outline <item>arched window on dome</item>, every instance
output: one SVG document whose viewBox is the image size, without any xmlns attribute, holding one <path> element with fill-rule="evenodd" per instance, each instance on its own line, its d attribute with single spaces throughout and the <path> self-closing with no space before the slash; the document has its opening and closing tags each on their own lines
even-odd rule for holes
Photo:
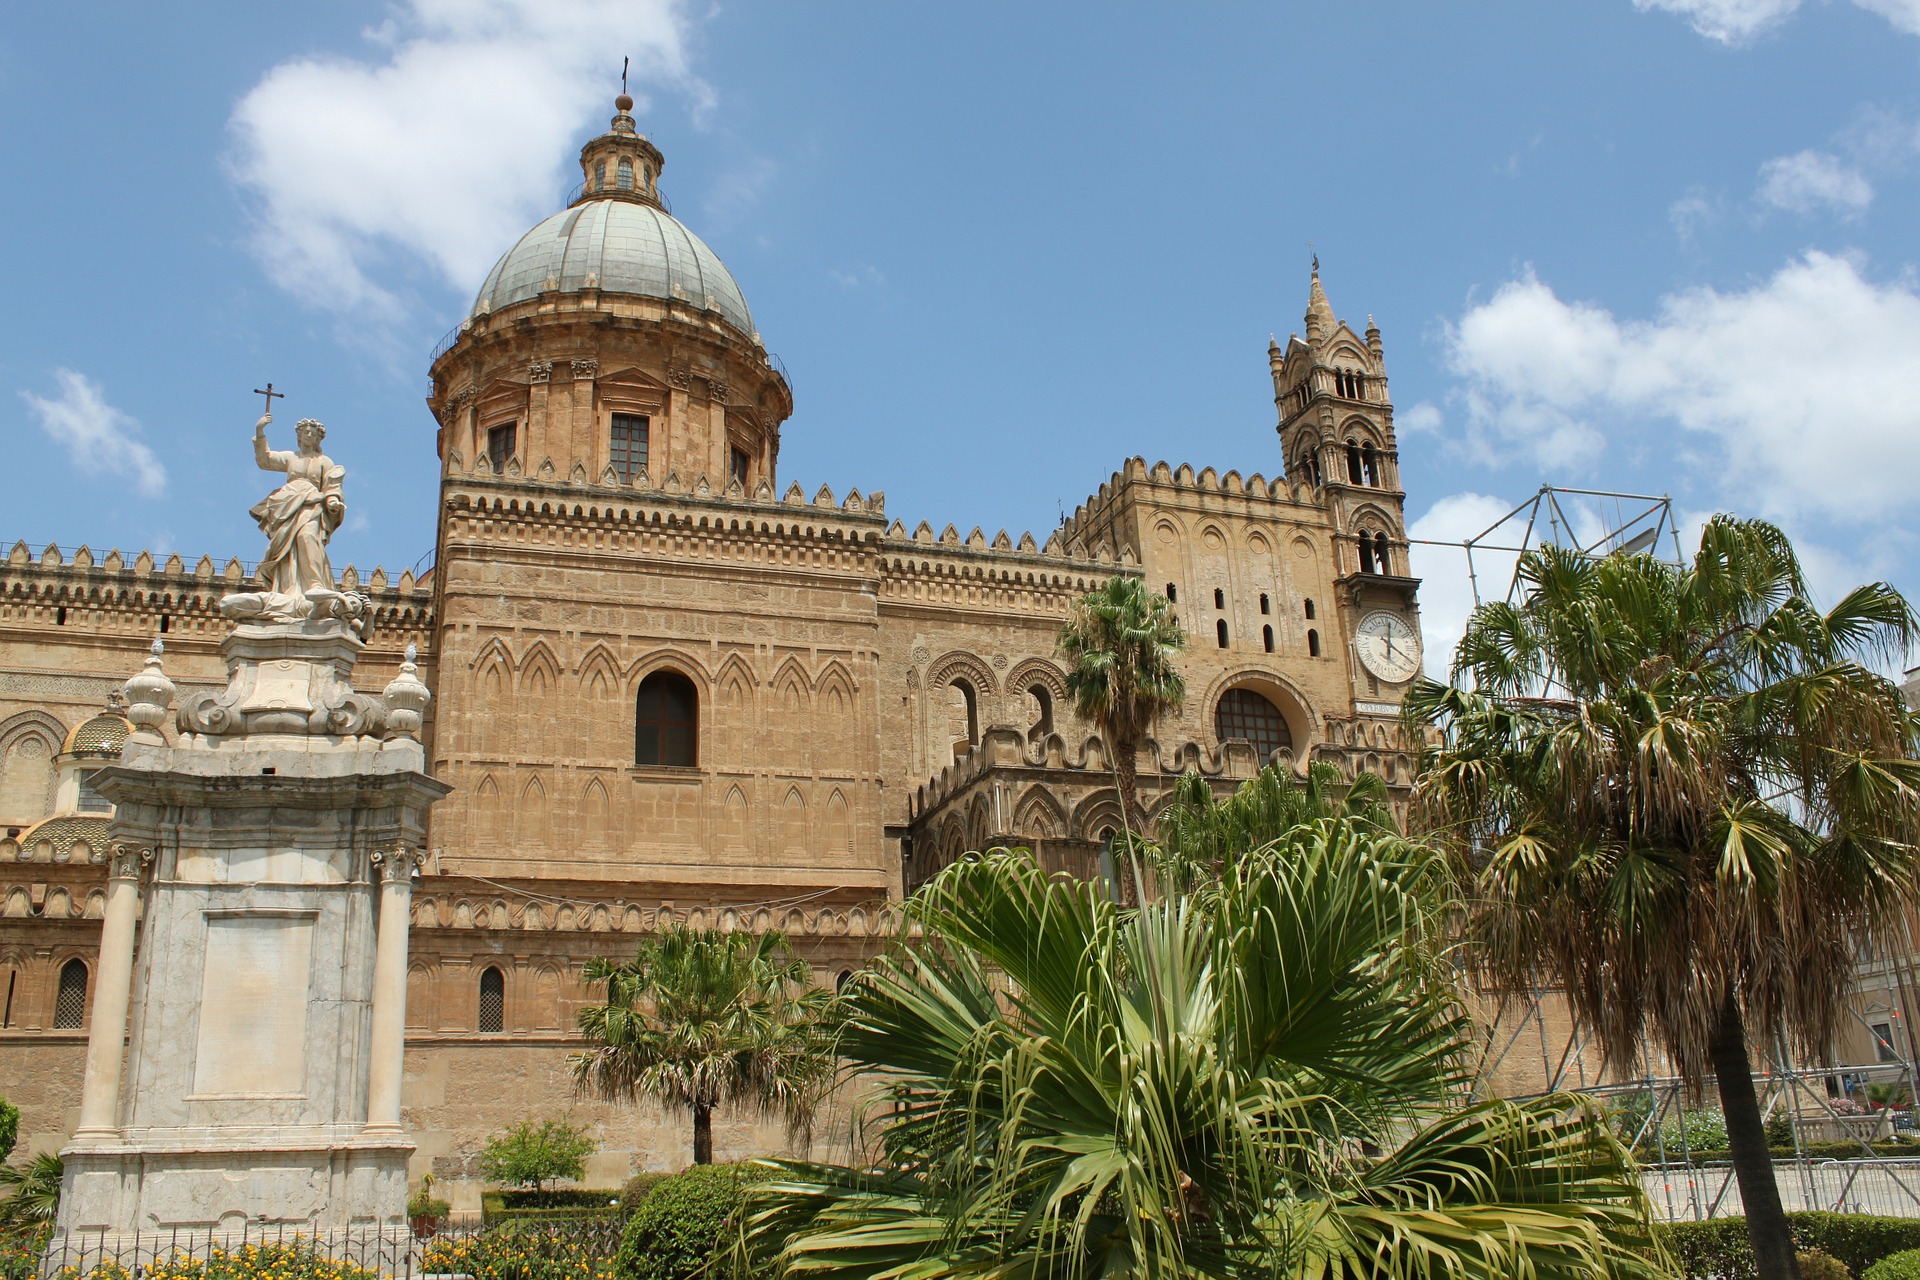
<svg viewBox="0 0 1920 1280">
<path fill-rule="evenodd" d="M 697 764 L 697 690 L 686 676 L 671 670 L 655 672 L 642 682 L 636 698 L 636 736 L 635 763 L 642 766 L 693 767 Z"/>
<path fill-rule="evenodd" d="M 83 1027 L 88 993 L 88 970 L 84 961 L 77 957 L 67 961 L 60 969 L 54 1014 L 53 1025 L 55 1029 L 77 1029 Z"/>
<path fill-rule="evenodd" d="M 482 971 L 479 981 L 478 1006 L 476 1027 L 479 1033 L 492 1034 L 503 1032 L 504 1027 L 504 976 L 499 968 L 490 966 Z"/>
<path fill-rule="evenodd" d="M 1262 761 L 1268 759 L 1273 751 L 1292 747 L 1291 733 L 1278 708 L 1268 699 L 1252 689 L 1234 688 L 1223 694 L 1215 710 L 1215 730 L 1220 741 L 1239 740 L 1248 742 Z"/>
<path fill-rule="evenodd" d="M 631 158 L 623 157 L 619 159 L 616 174 L 616 186 L 618 190 L 626 191 L 634 189 L 634 170 Z"/>
</svg>

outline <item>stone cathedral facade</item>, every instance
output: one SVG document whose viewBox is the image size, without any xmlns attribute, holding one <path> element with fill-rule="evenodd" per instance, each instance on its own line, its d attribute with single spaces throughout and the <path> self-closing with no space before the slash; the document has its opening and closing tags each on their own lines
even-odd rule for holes
<svg viewBox="0 0 1920 1280">
<path fill-rule="evenodd" d="M 1114 574 L 1138 575 L 1173 602 L 1191 641 L 1182 663 L 1190 697 L 1138 761 L 1149 792 L 1193 768 L 1228 788 L 1271 759 L 1373 770 L 1404 787 L 1414 760 L 1397 724 L 1398 702 L 1418 663 L 1418 617 L 1380 332 L 1340 321 L 1313 272 L 1303 334 L 1268 349 L 1278 440 L 1249 427 L 1244 454 L 1217 467 L 1126 460 L 1050 535 L 939 529 L 890 514 L 882 491 L 801 487 L 777 467 L 792 396 L 727 268 L 659 202 L 660 151 L 637 131 L 624 97 L 608 132 L 585 145 L 577 196 L 509 249 L 431 368 L 430 418 L 440 469 L 436 559 L 426 576 L 345 569 L 340 587 L 370 597 L 372 622 L 355 683 L 383 688 L 412 642 L 435 700 L 426 738 L 430 772 L 453 791 L 435 810 L 413 913 L 404 1103 L 417 1163 L 459 1188 L 487 1134 L 518 1118 L 571 1112 L 601 1127 L 590 1183 L 685 1162 L 686 1122 L 574 1099 L 564 1065 L 587 957 L 626 953 L 664 919 L 789 931 L 824 982 L 859 965 L 892 928 L 892 905 L 966 849 L 1021 843 L 1062 873 L 1091 874 L 1118 819 L 1107 744 L 1073 714 L 1054 642 L 1073 599 Z M 216 600 L 248 578 L 242 562 L 17 545 L 0 563 L 0 1088 L 25 1110 L 27 1143 L 55 1148 L 74 1121 L 105 880 L 106 805 L 87 780 L 127 736 L 110 698 L 159 635 L 181 691 L 224 684 Z M 741 1118 L 716 1130 L 722 1157 L 779 1148 L 781 1135 Z"/>
</svg>

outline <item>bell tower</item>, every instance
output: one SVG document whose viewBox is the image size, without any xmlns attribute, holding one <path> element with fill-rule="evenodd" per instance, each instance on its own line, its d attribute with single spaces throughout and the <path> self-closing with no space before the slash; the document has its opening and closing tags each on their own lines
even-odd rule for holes
<svg viewBox="0 0 1920 1280">
<path fill-rule="evenodd" d="M 1355 638 L 1355 696 L 1363 701 L 1382 698 L 1382 682 L 1401 685 L 1400 664 L 1369 660 L 1381 657 L 1366 650 L 1367 637 L 1398 619 L 1417 634 L 1416 581 L 1411 574 L 1396 440 L 1380 330 L 1369 317 L 1364 337 L 1336 316 L 1323 286 L 1316 256 L 1311 274 L 1303 337 L 1293 334 L 1284 348 L 1276 341 L 1270 344 L 1269 355 L 1281 443 L 1289 479 L 1310 484 L 1332 517 L 1339 603 L 1345 614 L 1344 634 Z"/>
</svg>

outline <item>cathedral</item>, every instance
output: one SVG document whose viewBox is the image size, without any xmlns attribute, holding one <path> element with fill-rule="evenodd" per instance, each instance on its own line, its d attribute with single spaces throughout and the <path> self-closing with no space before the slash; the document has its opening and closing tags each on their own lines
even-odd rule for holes
<svg viewBox="0 0 1920 1280">
<path fill-rule="evenodd" d="M 431 364 L 430 409 L 440 470 L 433 566 L 425 575 L 344 569 L 338 589 L 368 599 L 368 646 L 354 679 L 373 690 L 393 679 L 410 644 L 434 699 L 425 738 L 431 773 L 453 790 L 436 808 L 413 904 L 403 1104 L 416 1164 L 472 1204 L 476 1157 L 487 1136 L 517 1119 L 571 1113 L 599 1134 L 588 1185 L 686 1162 L 685 1119 L 576 1099 L 565 1066 L 587 958 L 624 955 L 664 921 L 786 931 L 824 983 L 852 971 L 890 935 L 896 903 L 965 850 L 1019 844 L 1060 874 L 1095 875 L 1119 818 L 1111 745 L 1075 716 L 1055 642 L 1074 599 L 1114 575 L 1135 575 L 1171 603 L 1189 638 L 1181 663 L 1189 697 L 1137 761 L 1146 799 L 1194 769 L 1226 791 L 1270 761 L 1378 772 L 1404 797 L 1415 757 L 1398 724 L 1399 699 L 1420 666 L 1418 611 L 1380 332 L 1339 319 L 1313 270 L 1302 334 L 1267 348 L 1279 436 L 1217 466 L 1127 459 L 1044 538 L 890 517 L 882 491 L 807 489 L 779 474 L 780 433 L 793 399 L 728 268 L 662 205 L 662 152 L 637 129 L 624 94 L 607 132 L 584 145 L 574 197 L 508 248 Z M 0 563 L 0 1089 L 23 1112 L 22 1149 L 56 1149 L 75 1123 L 106 880 L 107 804 L 88 782 L 129 732 L 114 696 L 158 637 L 181 693 L 223 686 L 221 595 L 247 588 L 248 564 L 19 544 Z M 781 1148 L 785 1135 L 745 1115 L 715 1126 L 720 1159 Z"/>
</svg>

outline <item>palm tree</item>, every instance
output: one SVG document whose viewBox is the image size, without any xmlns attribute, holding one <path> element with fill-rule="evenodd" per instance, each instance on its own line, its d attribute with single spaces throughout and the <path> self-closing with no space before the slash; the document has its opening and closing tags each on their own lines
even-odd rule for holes
<svg viewBox="0 0 1920 1280">
<path fill-rule="evenodd" d="M 747 1105 L 763 1115 L 781 1115 L 795 1133 L 805 1130 L 822 1089 L 831 1079 L 833 1056 L 825 1016 L 832 993 L 810 987 L 809 967 L 789 950 L 784 933 L 723 932 L 675 926 L 642 946 L 633 960 L 622 963 L 599 957 L 589 960 L 582 976 L 589 985 L 605 985 L 605 1001 L 579 1011 L 578 1028 L 591 1047 L 568 1059 L 578 1088 L 606 1099 L 631 1102 L 648 1095 L 670 1110 L 691 1112 L 693 1122 L 693 1159 L 698 1165 L 712 1162 L 712 1113 L 721 1105 Z"/>
<path fill-rule="evenodd" d="M 1161 715 L 1177 712 L 1184 700 L 1185 684 L 1173 661 L 1185 644 L 1185 636 L 1167 600 L 1149 591 L 1137 577 L 1117 576 L 1077 600 L 1059 635 L 1058 652 L 1071 663 L 1065 682 L 1080 717 L 1097 725 L 1113 754 L 1124 823 L 1131 828 L 1144 829 L 1149 816 L 1138 800 L 1137 753 Z"/>
<path fill-rule="evenodd" d="M 1324 761 L 1311 764 L 1303 781 L 1277 764 L 1269 764 L 1224 800 L 1216 798 L 1210 784 L 1193 770 L 1181 777 L 1159 817 L 1154 842 L 1145 850 L 1165 891 L 1187 893 L 1215 878 L 1234 852 L 1258 847 L 1323 818 L 1347 817 L 1385 833 L 1397 833 L 1386 784 L 1378 775 L 1363 771 L 1343 787 L 1337 767 Z"/>
<path fill-rule="evenodd" d="M 0 1190 L 8 1193 L 0 1201 L 0 1234 L 12 1232 L 32 1232 L 52 1223 L 56 1215 L 63 1184 L 63 1162 L 57 1153 L 41 1152 L 18 1164 L 0 1164 Z"/>
<path fill-rule="evenodd" d="M 947 868 L 904 907 L 917 929 L 851 986 L 841 1048 L 849 1071 L 886 1080 L 875 1159 L 858 1167 L 774 1160 L 749 1204 L 746 1247 L 775 1280 L 939 1280 L 1060 1277 L 1387 1280 L 1403 1277 L 1645 1277 L 1656 1275 L 1644 1197 L 1627 1155 L 1591 1102 L 1567 1096 L 1453 1108 L 1464 1096 L 1472 1025 L 1452 992 L 1443 953 L 1444 865 L 1435 854 L 1356 822 L 1324 821 L 1225 861 L 1218 892 L 1123 909 L 1092 883 L 1051 878 L 1026 852 L 997 851 Z"/>
<path fill-rule="evenodd" d="M 1551 546 L 1521 557 L 1522 600 L 1479 608 L 1457 650 L 1451 687 L 1424 682 L 1408 698 L 1409 712 L 1441 732 L 1425 757 L 1416 799 L 1428 822 L 1460 855 L 1471 958 L 1494 992 L 1517 993 L 1557 984 L 1615 1065 L 1633 1063 L 1644 1033 L 1656 1037 L 1691 1086 L 1715 1076 L 1760 1277 L 1793 1277 L 1795 1266 L 1752 1079 L 1749 1046 L 1789 1038 L 1810 1058 L 1824 1053 L 1850 981 L 1852 940 L 1894 925 L 1920 870 L 1913 834 L 1920 809 L 1916 724 L 1892 683 L 1868 667 L 1901 656 L 1917 632 L 1914 610 L 1887 584 L 1859 587 L 1824 614 L 1812 605 L 1793 547 L 1774 525 L 1720 516 L 1707 525 L 1691 565 L 1667 565 L 1643 555 L 1592 559 Z"/>
</svg>

